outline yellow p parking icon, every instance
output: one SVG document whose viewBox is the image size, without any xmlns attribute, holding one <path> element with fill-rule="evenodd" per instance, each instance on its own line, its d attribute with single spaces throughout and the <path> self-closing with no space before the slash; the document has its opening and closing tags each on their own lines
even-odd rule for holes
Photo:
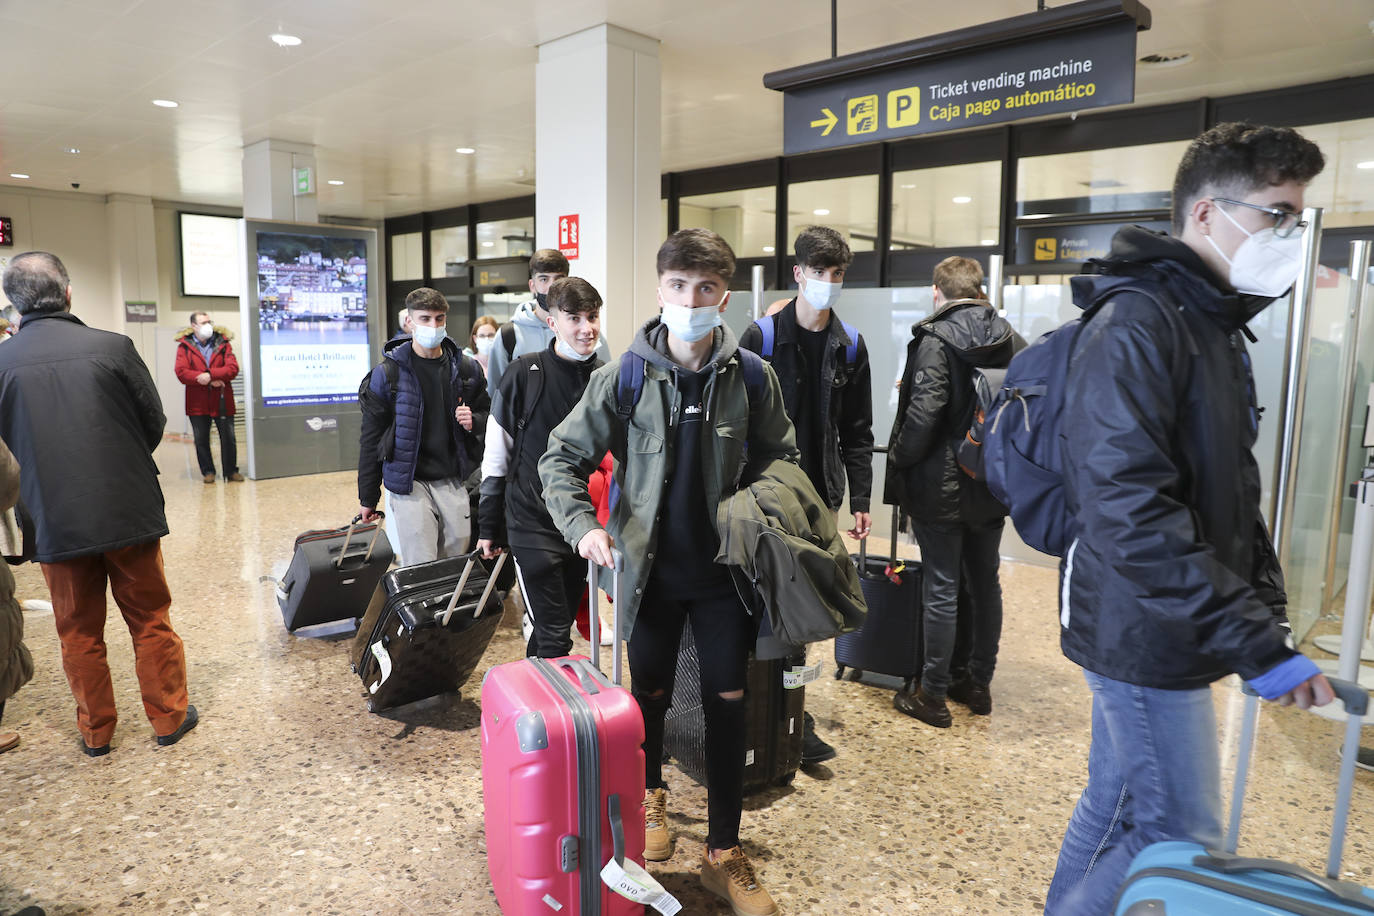
<svg viewBox="0 0 1374 916">
<path fill-rule="evenodd" d="M 916 125 L 920 123 L 920 90 L 919 85 L 907 88 L 892 90 L 887 93 L 886 124 L 887 128 L 897 128 Z"/>
</svg>

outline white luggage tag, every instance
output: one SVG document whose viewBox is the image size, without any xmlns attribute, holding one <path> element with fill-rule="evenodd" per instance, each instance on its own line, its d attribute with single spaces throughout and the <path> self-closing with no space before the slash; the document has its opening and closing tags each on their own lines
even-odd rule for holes
<svg viewBox="0 0 1374 916">
<path fill-rule="evenodd" d="M 613 855 L 601 872 L 602 881 L 614 892 L 637 903 L 651 907 L 664 916 L 674 916 L 681 911 L 681 904 L 638 864 L 625 858 L 625 848 L 623 824 L 621 816 L 619 794 L 612 794 L 607 797 L 608 818 L 612 829 Z"/>
<path fill-rule="evenodd" d="M 783 673 L 783 688 L 788 689 L 797 689 L 815 681 L 819 678 L 822 669 L 821 662 L 811 666 L 796 666 L 785 669 Z"/>
</svg>

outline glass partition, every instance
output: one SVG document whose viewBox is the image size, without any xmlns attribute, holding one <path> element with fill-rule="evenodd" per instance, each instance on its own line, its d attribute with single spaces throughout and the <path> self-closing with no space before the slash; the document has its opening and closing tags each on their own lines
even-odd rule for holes
<svg viewBox="0 0 1374 916">
<path fill-rule="evenodd" d="M 515 257 L 528 257 L 534 253 L 534 217 L 523 217 L 504 221 L 481 222 L 476 225 L 478 245 L 476 255 L 478 259 Z"/>
<path fill-rule="evenodd" d="M 897 172 L 892 175 L 892 218 L 890 250 L 998 245 L 1001 201 L 1001 162 L 988 161 Z"/>
<path fill-rule="evenodd" d="M 730 244 L 737 257 L 744 258 L 766 256 L 774 251 L 776 227 L 776 189 L 772 186 L 684 197 L 679 200 L 679 228 L 706 228 L 715 231 Z"/>
<path fill-rule="evenodd" d="M 422 244 L 423 234 L 418 232 L 395 235 L 391 237 L 390 252 L 391 281 L 414 280 L 424 280 Z"/>
<path fill-rule="evenodd" d="M 456 226 L 431 230 L 430 236 L 431 256 L 431 270 L 435 277 L 465 277 L 467 271 L 466 264 L 468 260 L 468 226 Z"/>
<path fill-rule="evenodd" d="M 1030 157 L 1018 160 L 1018 217 L 1121 212 L 1167 209 L 1170 205 L 1173 180 L 1178 163 L 1190 141 L 1173 141 L 1161 143 Z"/>
<path fill-rule="evenodd" d="M 791 241 L 807 226 L 818 224 L 831 227 L 843 235 L 853 252 L 875 250 L 878 218 L 878 175 L 864 175 L 853 177 L 796 182 L 788 185 L 788 233 L 784 245 L 790 250 Z"/>
</svg>

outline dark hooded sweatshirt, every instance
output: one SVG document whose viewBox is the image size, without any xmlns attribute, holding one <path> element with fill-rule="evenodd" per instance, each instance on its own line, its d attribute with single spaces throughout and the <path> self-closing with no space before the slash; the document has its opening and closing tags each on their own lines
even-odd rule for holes
<svg viewBox="0 0 1374 916">
<path fill-rule="evenodd" d="M 1259 424 L 1242 328 L 1272 300 L 1240 295 L 1226 287 L 1185 243 L 1135 226 L 1118 232 L 1108 258 L 1094 265 L 1101 275 L 1072 278 L 1074 301 L 1080 308 L 1099 307 L 1083 325 L 1072 354 L 1061 421 L 1065 491 L 1075 536 L 1061 562 L 1061 645 L 1066 656 L 1083 667 L 1118 681 L 1166 689 L 1199 688 L 1234 671 L 1249 681 L 1293 656 L 1280 625 L 1286 613 L 1283 582 L 1260 510 L 1261 480 L 1252 452 Z"/>
<path fill-rule="evenodd" d="M 903 512 L 922 524 L 980 526 L 1005 516 L 1005 509 L 992 497 L 984 483 L 972 479 L 958 467 L 955 449 L 968 431 L 975 408 L 972 368 L 1003 368 L 1025 343 L 985 300 L 962 299 L 949 301 L 931 317 L 913 325 L 889 448 L 885 502 L 900 504 Z"/>
</svg>

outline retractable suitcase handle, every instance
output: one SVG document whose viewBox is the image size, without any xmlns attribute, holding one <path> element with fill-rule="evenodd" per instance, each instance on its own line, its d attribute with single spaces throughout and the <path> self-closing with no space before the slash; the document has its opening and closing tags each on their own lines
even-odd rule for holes
<svg viewBox="0 0 1374 916">
<path fill-rule="evenodd" d="M 362 516 L 359 514 L 354 516 L 347 527 L 345 539 L 335 564 L 336 568 L 341 568 L 356 526 L 362 521 Z M 382 524 L 378 523 L 374 525 L 374 533 L 363 560 L 364 565 L 370 561 L 377 539 L 383 528 Z M 377 510 L 374 514 L 376 520 L 384 520 L 385 513 Z"/>
<path fill-rule="evenodd" d="M 1330 677 L 1328 682 L 1347 713 L 1347 717 L 1326 873 L 1329 879 L 1338 879 L 1351 798 L 1363 719 L 1369 707 L 1369 692 L 1356 683 Z M 1235 860 L 1246 785 L 1257 725 L 1260 697 L 1249 684 L 1242 683 L 1242 691 L 1246 696 L 1229 823 L 1222 853 L 1211 853 L 1216 860 Z M 1362 907 L 1373 909 L 1368 897 L 1360 893 L 1358 901 Z M 1294 876 L 1320 883 L 1322 879 L 1306 873 Z"/>
<path fill-rule="evenodd" d="M 624 553 L 618 549 L 612 548 L 613 573 L 611 595 L 613 607 L 613 681 L 616 686 L 622 685 L 622 655 L 620 635 L 621 591 L 621 577 L 624 567 Z M 594 561 L 588 560 L 588 619 L 593 665 L 600 672 L 600 620 L 598 611 L 600 566 Z"/>
<path fill-rule="evenodd" d="M 467 582 L 478 559 L 478 553 L 474 550 L 468 557 L 467 562 L 446 608 L 435 614 L 435 622 L 442 627 L 446 627 L 457 607 Z M 473 619 L 479 618 L 494 588 L 499 573 L 506 559 L 506 552 L 499 553 L 496 563 L 490 574 L 486 585 L 476 605 L 473 615 Z"/>
</svg>

